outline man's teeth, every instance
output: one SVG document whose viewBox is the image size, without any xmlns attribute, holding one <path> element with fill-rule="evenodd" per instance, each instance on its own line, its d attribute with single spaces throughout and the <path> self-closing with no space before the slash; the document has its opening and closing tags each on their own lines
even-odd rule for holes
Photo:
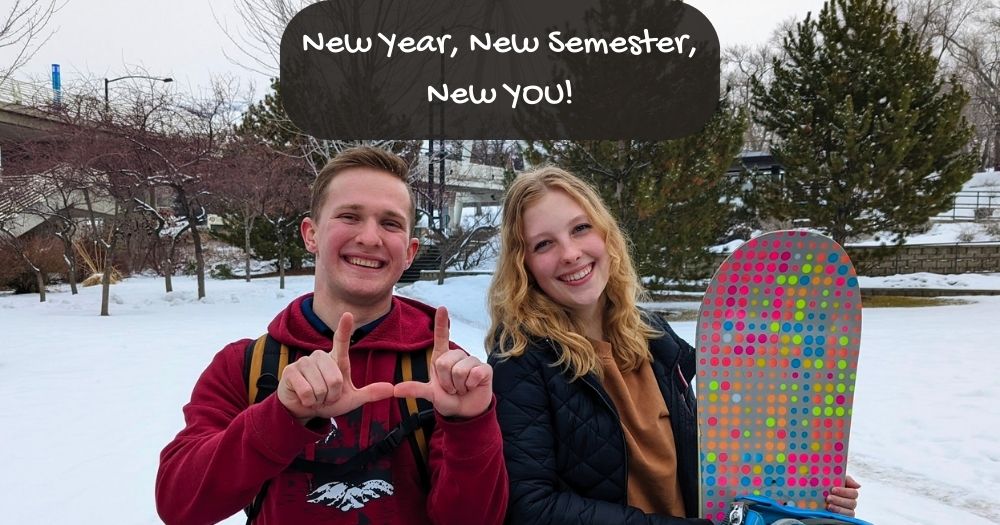
<svg viewBox="0 0 1000 525">
<path fill-rule="evenodd" d="M 378 268 L 383 264 L 379 261 L 359 258 L 353 257 L 348 257 L 347 259 L 349 263 L 370 268 Z"/>
<path fill-rule="evenodd" d="M 593 269 L 593 265 L 589 265 L 581 270 L 575 273 L 565 276 L 559 278 L 564 281 L 569 282 L 577 281 L 589 275 Z"/>
</svg>

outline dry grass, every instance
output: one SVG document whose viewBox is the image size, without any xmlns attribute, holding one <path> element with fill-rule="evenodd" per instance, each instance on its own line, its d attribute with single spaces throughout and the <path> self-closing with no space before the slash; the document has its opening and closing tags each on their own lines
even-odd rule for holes
<svg viewBox="0 0 1000 525">
<path fill-rule="evenodd" d="M 80 285 L 84 287 L 95 286 L 101 285 L 103 274 L 99 273 L 92 274 L 81 282 Z M 120 276 L 117 271 L 113 271 L 111 277 L 111 284 L 117 284 L 120 280 Z"/>
<path fill-rule="evenodd" d="M 862 303 L 864 308 L 903 308 L 926 307 L 971 304 L 971 302 L 966 300 L 950 298 L 928 297 L 890 296 L 872 296 L 863 298 Z"/>
</svg>

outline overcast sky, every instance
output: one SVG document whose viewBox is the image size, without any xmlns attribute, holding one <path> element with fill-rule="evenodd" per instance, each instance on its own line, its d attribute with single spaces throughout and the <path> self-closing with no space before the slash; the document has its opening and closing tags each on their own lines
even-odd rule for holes
<svg viewBox="0 0 1000 525">
<path fill-rule="evenodd" d="M 258 97 L 267 87 L 264 77 L 251 73 L 227 60 L 225 53 L 235 54 L 236 49 L 216 22 L 212 12 L 230 26 L 239 23 L 229 0 L 193 0 L 68 0 L 66 5 L 56 16 L 52 25 L 56 32 L 28 65 L 14 76 L 19 79 L 48 80 L 52 63 L 61 64 L 63 85 L 72 85 L 88 77 L 99 87 L 104 76 L 112 78 L 142 69 L 154 76 L 168 76 L 175 79 L 174 89 L 195 93 L 206 90 L 213 75 L 229 74 L 239 78 L 246 85 L 256 81 Z M 688 0 L 689 4 L 701 10 L 715 26 L 723 48 L 740 43 L 759 43 L 767 40 L 780 22 L 792 17 L 801 19 L 807 11 L 819 11 L 823 0 Z M 5 1 L 0 0 L 0 11 L 6 13 Z M 0 51 L 0 60 L 6 58 Z"/>
</svg>

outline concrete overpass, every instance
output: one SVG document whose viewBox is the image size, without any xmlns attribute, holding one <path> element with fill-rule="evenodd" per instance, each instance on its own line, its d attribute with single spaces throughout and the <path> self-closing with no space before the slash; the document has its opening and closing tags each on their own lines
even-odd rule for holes
<svg viewBox="0 0 1000 525">
<path fill-rule="evenodd" d="M 44 136 L 58 129 L 61 123 L 37 108 L 45 107 L 52 103 L 53 95 L 52 90 L 32 84 L 22 82 L 9 78 L 0 83 L 0 142 L 6 142 L 36 139 Z"/>
</svg>

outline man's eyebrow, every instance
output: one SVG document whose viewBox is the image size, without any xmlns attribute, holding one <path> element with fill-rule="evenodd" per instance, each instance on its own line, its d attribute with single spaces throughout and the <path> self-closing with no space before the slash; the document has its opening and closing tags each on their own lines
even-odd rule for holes
<svg viewBox="0 0 1000 525">
<path fill-rule="evenodd" d="M 384 214 L 394 218 L 405 218 L 405 215 L 393 210 L 388 210 L 384 212 Z"/>
</svg>

